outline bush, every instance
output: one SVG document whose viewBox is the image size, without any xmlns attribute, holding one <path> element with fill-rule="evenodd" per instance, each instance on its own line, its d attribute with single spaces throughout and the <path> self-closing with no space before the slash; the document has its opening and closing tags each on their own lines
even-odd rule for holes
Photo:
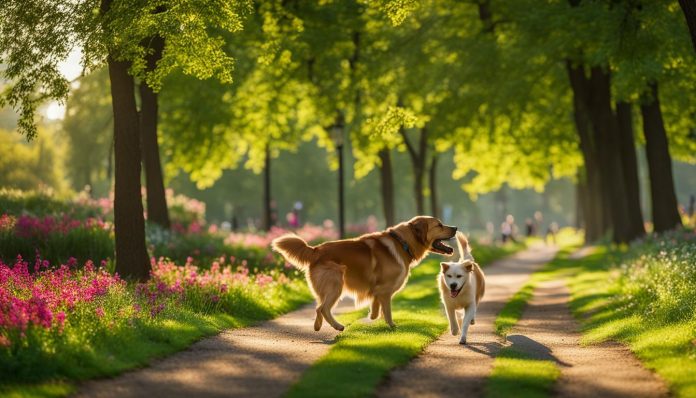
<svg viewBox="0 0 696 398">
<path fill-rule="evenodd" d="M 94 218 L 89 218 L 83 221 L 71 218 L 67 216 L 60 217 L 46 216 L 40 218 L 26 215 L 16 217 L 4 214 L 0 216 L 0 259 L 11 263 L 18 255 L 25 259 L 40 257 L 52 263 L 64 263 L 73 258 L 82 263 L 88 260 L 100 261 L 113 258 L 114 252 L 114 245 L 112 229 L 110 224 Z"/>
<path fill-rule="evenodd" d="M 621 260 L 619 283 L 621 296 L 630 311 L 640 314 L 644 317 L 656 318 L 663 323 L 696 320 L 696 233 L 692 231 L 679 231 L 651 237 L 644 241 L 636 242 Z"/>
</svg>

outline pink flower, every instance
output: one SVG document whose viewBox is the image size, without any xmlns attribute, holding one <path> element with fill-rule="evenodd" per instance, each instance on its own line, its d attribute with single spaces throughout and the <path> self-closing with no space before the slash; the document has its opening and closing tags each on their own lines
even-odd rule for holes
<svg viewBox="0 0 696 398">
<path fill-rule="evenodd" d="M 96 316 L 99 318 L 103 318 L 105 314 L 105 313 L 102 307 L 97 307 L 95 311 Z"/>
</svg>

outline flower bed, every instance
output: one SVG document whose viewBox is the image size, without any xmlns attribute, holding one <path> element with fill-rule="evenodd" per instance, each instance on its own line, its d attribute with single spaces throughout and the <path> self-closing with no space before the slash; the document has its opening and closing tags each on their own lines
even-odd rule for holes
<svg viewBox="0 0 696 398">
<path fill-rule="evenodd" d="M 52 263 L 64 263 L 73 257 L 82 263 L 91 259 L 97 261 L 106 260 L 113 257 L 114 249 L 112 228 L 111 224 L 96 218 L 88 218 L 84 220 L 75 219 L 65 215 L 58 217 L 50 216 L 36 217 L 27 215 L 13 216 L 3 213 L 0 217 L 0 260 L 11 261 L 19 256 L 31 259 L 38 255 Z"/>
<path fill-rule="evenodd" d="M 103 264 L 97 267 L 90 261 L 78 269 L 75 259 L 54 269 L 48 262 L 38 259 L 32 264 L 20 258 L 11 265 L 0 262 L 0 374 L 7 375 L 6 384 L 52 380 L 58 378 L 79 379 L 111 374 L 147 361 L 150 357 L 161 355 L 186 346 L 196 339 L 226 327 L 237 326 L 256 320 L 267 319 L 289 310 L 310 299 L 304 280 L 289 277 L 277 270 L 252 275 L 245 260 L 231 265 L 229 259 L 221 258 L 206 271 L 194 266 L 191 260 L 181 266 L 165 260 L 153 261 L 151 277 L 146 283 L 129 284 L 107 271 Z"/>
</svg>

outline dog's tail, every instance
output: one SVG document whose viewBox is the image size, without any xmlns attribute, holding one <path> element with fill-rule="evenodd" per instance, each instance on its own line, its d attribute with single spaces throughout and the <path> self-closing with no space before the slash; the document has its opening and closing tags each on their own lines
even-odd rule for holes
<svg viewBox="0 0 696 398">
<path fill-rule="evenodd" d="M 300 237 L 292 233 L 288 233 L 277 238 L 272 241 L 271 246 L 273 250 L 281 254 L 286 260 L 297 268 L 303 270 L 308 269 L 311 263 L 313 263 L 316 256 L 316 249 L 310 246 Z"/>
<path fill-rule="evenodd" d="M 457 231 L 456 235 L 459 257 L 458 262 L 466 260 L 473 260 L 473 256 L 471 254 L 471 248 L 469 244 L 468 240 L 462 231 Z"/>
</svg>

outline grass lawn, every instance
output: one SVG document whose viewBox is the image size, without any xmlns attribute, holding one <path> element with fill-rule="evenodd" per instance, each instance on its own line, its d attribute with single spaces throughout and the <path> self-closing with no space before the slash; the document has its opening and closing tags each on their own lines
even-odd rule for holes
<svg viewBox="0 0 696 398">
<path fill-rule="evenodd" d="M 355 311 L 341 316 L 341 320 L 347 326 L 329 352 L 311 367 L 287 394 L 291 397 L 308 397 L 324 395 L 326 391 L 331 391 L 332 397 L 356 397 L 369 396 L 384 376 L 390 369 L 406 363 L 444 332 L 448 324 L 446 317 L 442 313 L 436 281 L 436 276 L 439 272 L 439 258 L 425 261 L 413 270 L 406 288 L 395 296 L 393 304 L 393 316 L 397 327 L 392 331 L 381 318 L 373 322 L 364 321 L 368 309 Z M 475 246 L 474 251 L 478 262 L 483 265 L 519 250 L 522 246 L 491 247 Z"/>
</svg>

